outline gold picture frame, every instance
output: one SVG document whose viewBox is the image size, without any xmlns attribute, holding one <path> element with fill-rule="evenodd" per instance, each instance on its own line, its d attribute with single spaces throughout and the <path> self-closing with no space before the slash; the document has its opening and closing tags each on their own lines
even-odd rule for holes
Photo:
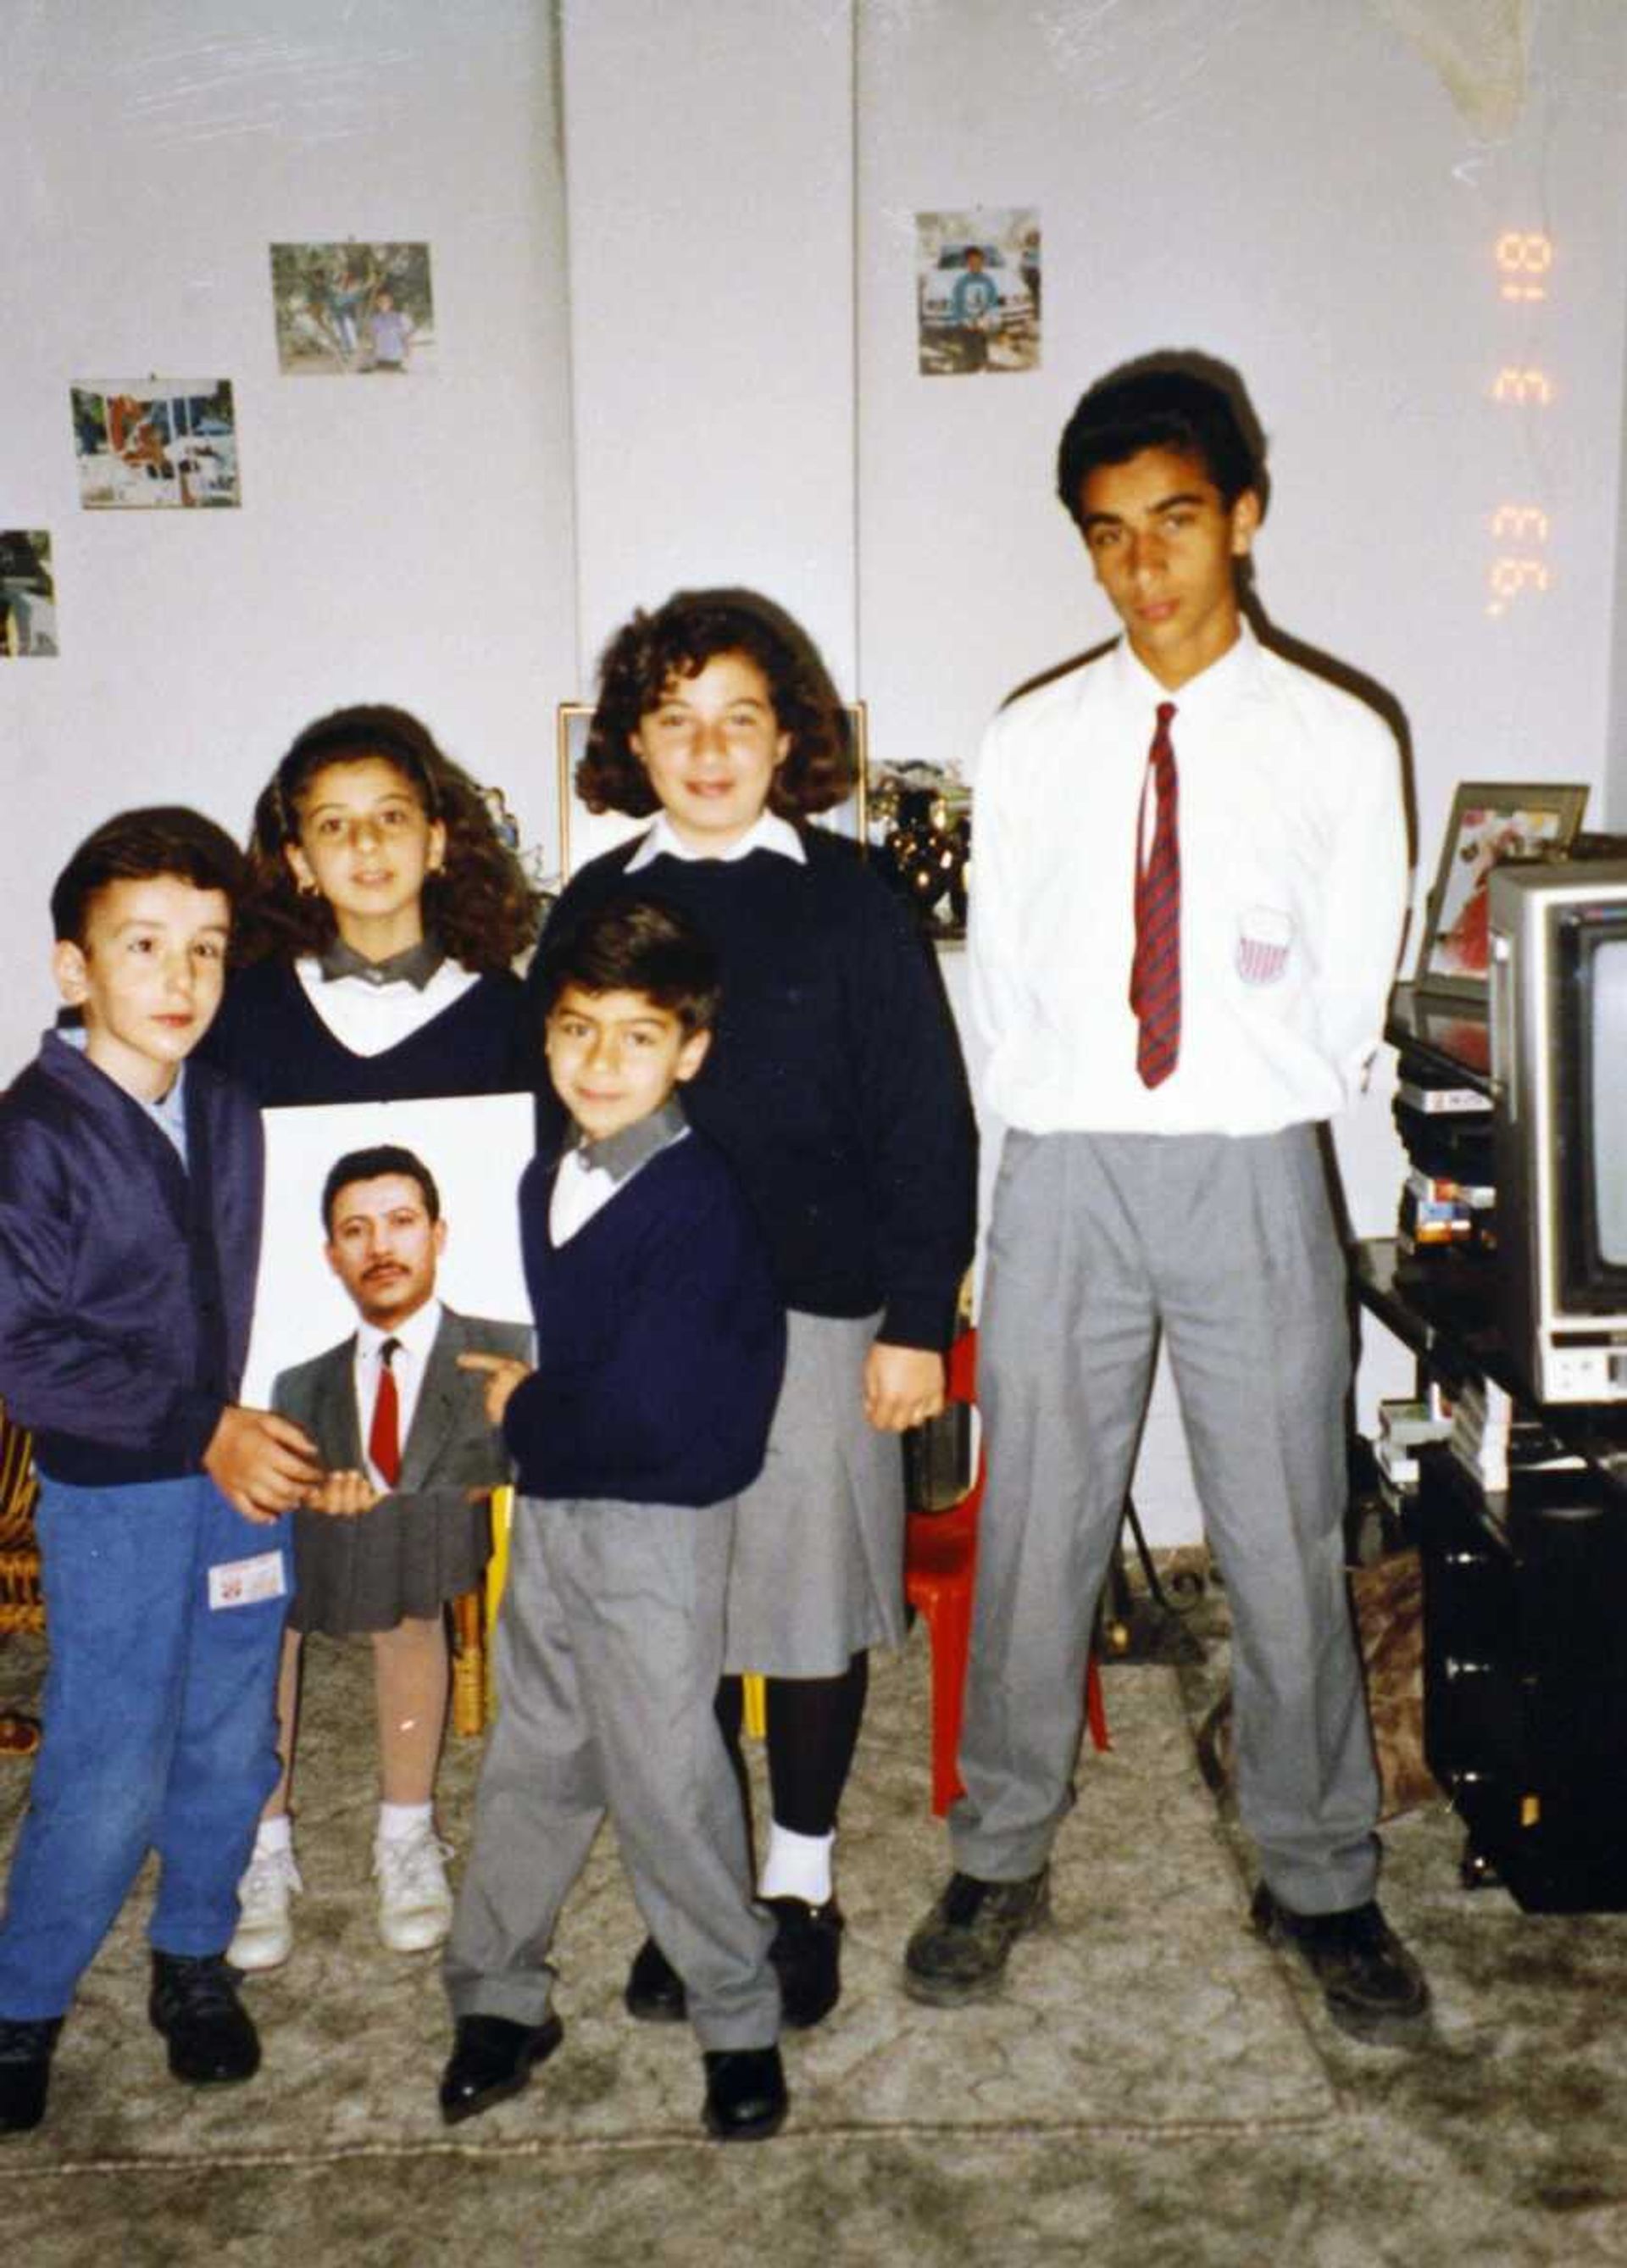
<svg viewBox="0 0 1627 2268">
<path fill-rule="evenodd" d="M 1589 792 L 1586 784 L 1463 782 L 1455 792 L 1435 877 L 1427 902 L 1415 977 L 1417 992 L 1431 997 L 1484 1001 L 1488 991 L 1487 875 L 1493 865 L 1509 861 L 1564 858 L 1578 831 Z"/>
</svg>

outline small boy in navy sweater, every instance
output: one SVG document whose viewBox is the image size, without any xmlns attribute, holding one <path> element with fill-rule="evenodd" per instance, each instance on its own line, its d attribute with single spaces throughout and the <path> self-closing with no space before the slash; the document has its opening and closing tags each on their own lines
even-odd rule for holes
<svg viewBox="0 0 1627 2268">
<path fill-rule="evenodd" d="M 561 1907 L 608 1812 L 645 1922 L 688 1988 L 688 2011 L 704 2054 L 706 2129 L 719 2139 L 761 2139 L 779 2128 L 788 2105 L 778 2049 L 779 1988 L 768 1956 L 772 1925 L 753 1901 L 740 1794 L 715 1713 L 736 1496 L 760 1474 L 784 1366 L 785 1322 L 758 1228 L 720 1152 L 686 1123 L 674 1093 L 705 1057 L 718 1001 L 716 960 L 696 930 L 653 901 L 619 899 L 545 947 L 541 995 L 549 1078 L 574 1124 L 563 1154 L 533 1160 L 519 1197 L 524 1258 L 537 1330 L 536 1369 L 481 1353 L 460 1360 L 489 1373 L 488 1412 L 504 1424 L 519 1486 L 497 1647 L 497 1717 L 479 1783 L 474 1842 L 444 1966 L 456 2039 L 439 2090 L 443 2117 L 454 2124 L 519 2091 L 562 2039 L 547 1955 Z"/>
<path fill-rule="evenodd" d="M 169 806 L 129 812 L 103 824 L 77 850 L 52 892 L 55 981 L 83 1029 L 47 1033 L 39 1057 L 0 1101 L 0 1395 L 33 1436 L 40 1486 L 37 1520 L 50 1649 L 40 1751 L 12 1862 L 0 1943 L 0 2132 L 28 2130 L 43 2117 L 53 2050 L 74 1993 L 151 1848 L 160 1857 L 149 2011 L 177 2077 L 197 2085 L 248 2079 L 259 2066 L 259 2042 L 223 1956 L 237 1920 L 237 1886 L 276 1765 L 273 1699 L 289 1581 L 285 1514 L 321 1477 L 313 1445 L 290 1420 L 238 1406 L 261 1231 L 262 1154 L 258 1110 L 223 1075 L 187 1061 L 218 1007 L 241 858 L 228 836 L 195 812 Z"/>
</svg>

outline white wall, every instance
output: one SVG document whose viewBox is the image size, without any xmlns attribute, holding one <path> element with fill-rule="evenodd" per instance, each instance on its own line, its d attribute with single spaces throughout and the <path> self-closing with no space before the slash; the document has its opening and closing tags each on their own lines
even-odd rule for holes
<svg viewBox="0 0 1627 2268">
<path fill-rule="evenodd" d="M 52 532 L 62 657 L 0 663 L 0 771 L 6 818 L 0 846 L 0 1064 L 21 1060 L 49 1013 L 45 886 L 77 839 L 110 811 L 138 800 L 189 799 L 241 833 L 256 792 L 295 731 L 327 708 L 380 698 L 414 708 L 478 777 L 504 784 L 531 841 L 552 828 L 552 708 L 577 682 L 563 193 L 549 18 L 526 0 L 451 11 L 430 1 L 107 0 L 69 9 L 4 1 L 0 126 L 9 188 L 0 276 L 8 341 L 0 451 L 0 522 Z M 73 379 L 136 378 L 230 376 L 236 388 L 244 502 L 240 510 L 90 513 L 79 509 L 68 409 Z M 269 242 L 428 239 L 436 301 L 437 371 L 397 382 L 280 376 L 269 303 Z"/>
<path fill-rule="evenodd" d="M 587 667 L 634 605 L 656 605 L 679 585 L 747 585 L 788 607 L 814 637 L 845 696 L 855 686 L 853 162 L 852 30 L 848 0 L 765 10 L 761 0 L 711 0 L 676 8 L 658 0 L 600 0 L 563 11 L 583 652 Z"/>
<path fill-rule="evenodd" d="M 1622 404 L 1627 234 L 1627 13 L 1613 0 L 1365 0 L 1313 9 L 1292 0 L 1021 0 L 484 1 L 453 11 L 423 0 L 90 0 L 72 10 L 4 0 L 0 145 L 13 156 L 0 287 L 11 331 L 0 453 L 0 524 L 53 531 L 64 649 L 60 660 L 1 663 L 0 1063 L 21 1059 L 45 1015 L 43 882 L 83 828 L 122 801 L 188 795 L 236 827 L 291 733 L 335 702 L 382 696 L 420 709 L 452 750 L 511 792 L 532 838 L 553 841 L 552 707 L 590 690 L 593 657 L 628 608 L 702 580 L 755 583 L 807 622 L 846 694 L 867 698 L 880 759 L 963 755 L 1006 690 L 1112 629 L 1050 484 L 1056 435 L 1080 388 L 1114 362 L 1155 346 L 1198 346 L 1242 371 L 1270 437 L 1276 496 L 1259 550 L 1259 590 L 1276 620 L 1386 685 L 1410 722 L 1425 865 L 1459 777 L 1610 777 L 1609 818 L 1627 827 L 1627 747 L 1607 766 L 1613 643 L 1623 636 Z M 278 376 L 265 272 L 271 239 L 425 237 L 434 247 L 439 371 L 395 387 Z M 69 439 L 69 383 L 154 370 L 237 382 L 246 504 L 237 513 L 81 513 Z M 1040 208 L 1045 261 L 1043 365 L 1033 374 L 922 380 L 914 353 L 914 214 L 978 202 Z M 1356 1226 L 1390 1225 L 1400 1167 L 1381 1085 L 1338 1132 Z M 1509 503 L 1548 514 L 1550 589 L 1488 615 L 1492 513 Z M 1177 1428 L 1159 1400 L 1137 1489 L 1156 1535 L 1196 1532 Z M 1498 297 L 1497 240 L 1506 229 L 1546 232 L 1557 253 L 1546 301 L 1518 307 Z M 1547 372 L 1555 398 L 1545 412 L 1489 399 L 1504 362 Z M 1399 1384 L 1405 1365 L 1379 1349 L 1365 1395 Z"/>
<path fill-rule="evenodd" d="M 871 704 L 872 750 L 882 758 L 965 759 L 991 710 L 1016 684 L 1116 629 L 1052 487 L 1056 439 L 1079 391 L 1114 364 L 1155 348 L 1199 348 L 1241 372 L 1268 436 L 1274 497 L 1256 554 L 1259 595 L 1277 624 L 1376 679 L 1401 704 L 1410 727 L 1424 862 L 1432 862 L 1454 783 L 1470 777 L 1580 778 L 1604 788 L 1612 660 L 1627 236 L 1627 11 L 1587 0 L 1536 10 L 1213 5 L 1213 0 L 1163 0 L 1135 9 L 986 7 L 968 0 L 864 9 L 859 34 L 860 584 L 862 688 Z M 915 372 L 913 215 L 975 204 L 1038 206 L 1043 233 L 1043 364 L 1038 372 L 923 379 Z M 1381 1058 L 1372 1094 L 1336 1129 L 1350 1209 L 1362 1233 L 1393 1228 L 1402 1160 L 1388 1116 L 1391 1064 Z M 1196 1531 L 1196 1508 L 1167 1382 L 1152 1410 L 1137 1495 L 1152 1533 L 1170 1539 Z M 1536 504 L 1549 516 L 1550 589 L 1488 615 L 1493 546 L 1490 522 L 1501 504 Z M 1471 18 L 1532 33 L 1522 94 L 1518 38 L 1458 50 L 1454 87 L 1392 18 L 1472 30 Z M 1507 229 L 1548 233 L 1557 254 L 1541 305 L 1505 303 L 1495 247 Z M 1555 401 L 1542 412 L 1494 403 L 1494 379 L 1507 361 L 1549 372 Z M 1404 1388 L 1410 1366 L 1380 1333 L 1364 1370 L 1362 1404 Z"/>
</svg>

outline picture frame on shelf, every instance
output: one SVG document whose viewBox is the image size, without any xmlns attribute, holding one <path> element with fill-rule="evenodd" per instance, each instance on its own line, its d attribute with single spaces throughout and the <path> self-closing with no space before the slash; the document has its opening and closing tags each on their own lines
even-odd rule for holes
<svg viewBox="0 0 1627 2268">
<path fill-rule="evenodd" d="M 635 817 L 620 812 L 592 813 L 580 798 L 575 785 L 577 769 L 586 747 L 593 706 L 585 703 L 561 703 L 557 708 L 556 728 L 559 843 L 558 875 L 562 886 L 587 861 L 636 837 L 652 824 L 649 815 Z M 843 704 L 854 757 L 855 780 L 854 791 L 840 806 L 814 816 L 814 822 L 851 842 L 861 857 L 866 850 L 868 814 L 868 737 L 865 703 Z"/>
<path fill-rule="evenodd" d="M 1414 983 L 1420 996 L 1483 1002 L 1487 995 L 1489 950 L 1487 878 L 1493 866 L 1508 861 L 1552 859 L 1565 856 L 1580 824 L 1589 789 L 1583 784 L 1469 782 L 1456 789 L 1426 907 Z"/>
</svg>

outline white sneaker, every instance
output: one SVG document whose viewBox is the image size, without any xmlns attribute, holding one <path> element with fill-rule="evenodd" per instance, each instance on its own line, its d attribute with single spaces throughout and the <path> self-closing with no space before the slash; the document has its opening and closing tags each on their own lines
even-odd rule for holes
<svg viewBox="0 0 1627 2268">
<path fill-rule="evenodd" d="M 424 1827 L 405 1838 L 374 1843 L 373 1874 L 379 1884 L 379 1929 L 384 1945 L 392 1951 L 406 1953 L 426 1951 L 441 1944 L 449 1934 L 454 1905 L 444 1868 L 451 1846 L 441 1842 L 431 1828 Z"/>
<path fill-rule="evenodd" d="M 239 1923 L 225 1955 L 229 1964 L 244 1972 L 268 1970 L 285 1962 L 292 1950 L 291 1897 L 305 1888 L 291 1850 L 256 1851 L 239 1883 Z"/>
</svg>

